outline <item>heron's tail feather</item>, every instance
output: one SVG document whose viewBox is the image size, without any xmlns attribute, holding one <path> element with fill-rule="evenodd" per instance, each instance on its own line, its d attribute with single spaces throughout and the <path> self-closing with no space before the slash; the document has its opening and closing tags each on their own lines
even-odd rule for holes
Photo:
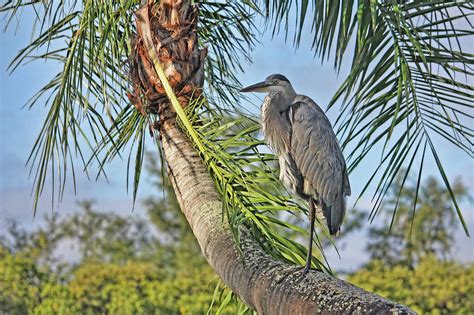
<svg viewBox="0 0 474 315">
<path fill-rule="evenodd" d="M 324 202 L 321 202 L 320 207 L 322 208 L 322 212 L 326 220 L 329 231 L 331 235 L 337 235 L 340 229 L 345 213 L 345 209 L 346 207 L 345 203 L 345 199 L 342 195 L 337 197 L 331 206 L 326 205 Z"/>
</svg>

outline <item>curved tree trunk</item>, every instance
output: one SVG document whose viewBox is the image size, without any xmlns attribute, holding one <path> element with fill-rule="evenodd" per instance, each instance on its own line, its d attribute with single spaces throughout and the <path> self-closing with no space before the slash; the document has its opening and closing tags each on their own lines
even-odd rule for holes
<svg viewBox="0 0 474 315">
<path fill-rule="evenodd" d="M 409 314 L 413 312 L 406 307 L 387 300 L 375 294 L 367 292 L 351 284 L 315 270 L 310 270 L 306 276 L 302 277 L 300 272 L 295 272 L 295 267 L 275 260 L 265 253 L 245 232 L 241 234 L 244 258 L 238 253 L 227 223 L 222 215 L 222 202 L 205 166 L 188 139 L 172 120 L 168 120 L 162 127 L 162 146 L 169 169 L 170 177 L 179 203 L 201 247 L 202 252 L 209 263 L 231 289 L 247 304 L 261 314 L 304 314 L 327 313 L 365 313 L 379 314 L 388 313 Z"/>
<path fill-rule="evenodd" d="M 144 47 L 138 50 L 142 55 L 136 59 L 135 78 L 135 93 L 130 98 L 138 110 L 156 111 L 160 112 L 162 146 L 172 184 L 182 211 L 185 215 L 200 245 L 203 254 L 209 263 L 236 295 L 260 314 L 304 314 L 327 313 L 391 313 L 408 314 L 413 312 L 409 309 L 318 271 L 312 270 L 304 276 L 293 266 L 274 260 L 261 249 L 245 230 L 241 231 L 243 258 L 238 252 L 228 224 L 222 216 L 222 201 L 205 166 L 189 140 L 176 124 L 173 112 L 167 101 L 162 96 L 161 85 L 149 64 L 154 58 L 149 56 L 144 58 L 143 53 L 153 44 L 161 63 L 170 70 L 165 75 L 175 74 L 174 90 L 178 87 L 178 96 L 182 96 L 180 103 L 185 106 L 187 91 L 184 82 L 175 78 L 186 77 L 174 71 L 181 69 L 161 58 L 174 54 L 173 47 L 163 43 L 177 43 L 175 49 L 185 49 L 178 42 L 187 38 L 174 38 L 170 41 L 155 34 L 154 43 L 150 31 L 148 13 L 152 10 L 150 6 L 154 1 L 149 1 L 149 6 L 141 9 L 137 13 L 137 25 L 141 37 L 135 45 Z M 161 25 L 176 26 L 197 12 L 186 0 L 162 0 L 158 9 L 158 14 L 168 15 L 159 17 Z M 175 54 L 180 62 L 196 61 L 189 69 L 187 82 L 192 82 L 194 88 L 199 88 L 204 53 L 197 51 L 197 46 L 188 46 L 189 51 Z M 139 100 L 140 94 L 146 94 L 152 107 L 142 107 Z M 188 32 L 190 25 L 196 26 L 195 17 L 184 23 Z M 191 31 L 192 40 L 196 43 L 195 32 Z"/>
</svg>

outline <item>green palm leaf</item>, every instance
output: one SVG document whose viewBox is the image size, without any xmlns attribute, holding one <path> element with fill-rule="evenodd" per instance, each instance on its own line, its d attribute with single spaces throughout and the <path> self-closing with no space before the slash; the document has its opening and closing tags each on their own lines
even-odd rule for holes
<svg viewBox="0 0 474 315">
<path fill-rule="evenodd" d="M 222 108 L 237 107 L 235 88 L 240 86 L 235 76 L 243 60 L 250 59 L 249 52 L 256 42 L 255 16 L 265 11 L 275 33 L 282 31 L 288 35 L 290 23 L 297 22 L 293 38 L 296 47 L 301 42 L 303 32 L 309 25 L 313 36 L 312 47 L 323 59 L 332 58 L 336 69 L 350 56 L 351 70 L 347 78 L 335 95 L 330 105 L 341 103 L 341 110 L 336 126 L 348 158 L 350 171 L 358 166 L 365 156 L 375 150 L 381 152 L 381 158 L 362 193 L 375 182 L 374 215 L 394 178 L 406 165 L 408 173 L 416 167 L 415 156 L 424 148 L 419 170 L 428 156 L 433 158 L 446 186 L 451 188 L 433 139 L 444 139 L 472 158 L 472 115 L 468 112 L 473 106 L 473 88 L 466 78 L 472 76 L 474 55 L 465 49 L 463 39 L 473 34 L 471 19 L 473 4 L 469 2 L 447 1 L 355 1 L 351 0 L 299 1 L 295 0 L 269 1 L 233 1 L 200 1 L 200 39 L 210 52 L 206 71 L 208 100 L 215 111 L 213 115 L 222 115 Z M 35 192 L 37 201 L 49 173 L 57 181 L 61 198 L 68 173 L 75 178 L 74 160 L 78 156 L 85 171 L 95 162 L 101 175 L 107 162 L 127 151 L 130 171 L 133 175 L 134 199 L 137 192 L 147 131 L 156 117 L 141 117 L 129 104 L 125 94 L 129 87 L 126 68 L 126 58 L 131 50 L 130 39 L 134 31 L 133 13 L 141 1 L 4 1 L 0 9 L 6 16 L 8 26 L 25 9 L 33 9 L 36 17 L 33 40 L 11 63 L 10 71 L 31 60 L 56 60 L 64 68 L 31 99 L 30 106 L 45 98 L 50 107 L 41 132 L 34 146 L 29 161 L 35 176 Z M 240 145 L 249 140 L 236 137 L 226 141 Z M 458 204 L 452 194 L 454 205 L 467 232 Z M 202 137 L 218 137 L 209 130 Z M 228 157 L 238 158 L 238 151 Z"/>
<path fill-rule="evenodd" d="M 100 174 L 105 174 L 105 165 L 123 152 L 129 150 L 127 167 L 133 175 L 133 197 L 135 201 L 141 170 L 141 163 L 149 126 L 153 124 L 155 117 L 141 117 L 130 104 L 126 93 L 130 88 L 127 75 L 127 59 L 131 51 L 131 39 L 135 29 L 133 12 L 140 6 L 140 0 L 124 1 L 4 1 L 0 9 L 7 17 L 7 27 L 26 9 L 32 9 L 36 16 L 32 42 L 18 53 L 8 68 L 13 71 L 20 65 L 33 60 L 53 60 L 62 64 L 62 71 L 32 98 L 28 105 L 32 106 L 45 98 L 50 110 L 31 153 L 29 163 L 35 175 L 35 208 L 49 173 L 58 184 L 61 199 L 67 175 L 71 175 L 74 183 L 75 166 L 73 162 L 78 155 L 85 172 L 96 162 Z M 256 41 L 254 19 L 259 10 L 253 2 L 219 1 L 205 1 L 200 7 L 199 37 L 203 46 L 209 46 L 209 58 L 206 68 L 208 94 L 217 108 L 223 108 L 235 103 L 236 90 L 240 85 L 235 75 L 243 59 L 249 59 L 249 53 Z"/>
</svg>

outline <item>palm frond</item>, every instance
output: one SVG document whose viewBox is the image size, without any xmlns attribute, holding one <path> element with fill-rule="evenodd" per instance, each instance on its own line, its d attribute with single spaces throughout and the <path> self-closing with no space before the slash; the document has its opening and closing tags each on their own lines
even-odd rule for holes
<svg viewBox="0 0 474 315">
<path fill-rule="evenodd" d="M 391 0 L 381 1 L 297 1 L 288 0 L 284 1 L 266 1 L 268 12 L 276 30 L 283 23 L 287 32 L 289 15 L 295 7 L 298 20 L 294 38 L 295 46 L 300 43 L 309 11 L 313 11 L 312 28 L 314 50 L 323 58 L 333 58 L 335 68 L 339 69 L 345 56 L 352 54 L 352 63 L 350 73 L 329 104 L 329 108 L 338 103 L 342 106 L 336 125 L 343 146 L 348 153 L 349 170 L 354 170 L 370 152 L 380 151 L 381 159 L 359 197 L 374 183 L 375 189 L 373 215 L 375 215 L 393 179 L 406 167 L 409 173 L 415 167 L 414 160 L 422 147 L 428 147 L 446 187 L 451 191 L 450 184 L 434 140 L 441 140 L 453 145 L 462 153 L 473 156 L 473 135 L 471 111 L 474 105 L 474 99 L 472 81 L 474 54 L 466 50 L 466 43 L 473 36 L 472 18 L 474 5 L 470 2 L 450 1 L 409 1 L 403 2 Z M 451 194 L 454 206 L 467 235 L 467 228 L 455 196 Z M 428 155 L 423 154 L 420 169 Z M 353 51 L 347 48 L 353 44 Z"/>
<path fill-rule="evenodd" d="M 281 185 L 274 167 L 276 160 L 273 154 L 262 153 L 263 142 L 257 138 L 260 127 L 257 120 L 239 115 L 225 119 L 214 113 L 210 113 L 206 110 L 197 113 L 194 126 L 206 150 L 203 154 L 220 194 L 223 196 L 224 210 L 236 240 L 239 240 L 239 226 L 244 225 L 251 228 L 254 238 L 261 241 L 262 247 L 274 257 L 295 264 L 301 264 L 305 262 L 306 248 L 294 240 L 307 237 L 307 231 L 296 225 L 287 222 L 288 217 L 307 212 L 305 207 L 293 199 Z M 327 264 L 314 257 L 314 263 L 317 268 L 329 271 Z M 289 239 L 289 235 L 297 236 Z M 323 224 L 320 229 L 324 230 Z"/>
<path fill-rule="evenodd" d="M 254 239 L 261 241 L 262 248 L 277 259 L 299 264 L 304 264 L 306 255 L 304 247 L 295 241 L 284 236 L 283 230 L 306 234 L 306 231 L 295 225 L 290 224 L 278 218 L 278 212 L 287 211 L 294 214 L 303 209 L 300 205 L 283 193 L 281 184 L 274 171 L 265 162 L 275 159 L 273 155 L 263 154 L 257 148 L 264 144 L 254 136 L 261 129 L 258 121 L 243 116 L 239 119 L 231 118 L 228 122 L 208 106 L 205 98 L 196 99 L 186 107 L 187 113 L 181 106 L 167 78 L 152 44 L 152 39 L 149 34 L 143 37 L 154 68 L 177 115 L 178 123 L 192 141 L 207 167 L 223 200 L 223 208 L 235 239 L 239 246 L 239 226 L 244 225 L 250 228 L 254 235 Z M 318 269 L 331 272 L 329 266 L 313 256 L 313 261 Z M 321 244 L 317 237 L 316 244 L 324 257 Z"/>
<path fill-rule="evenodd" d="M 137 7 L 134 1 L 121 2 L 105 1 L 98 3 L 91 1 L 76 2 L 56 1 L 33 2 L 19 1 L 8 1 L 0 8 L 0 12 L 10 13 L 10 19 L 21 11 L 27 8 L 34 9 L 36 17 L 35 23 L 40 25 L 31 43 L 19 52 L 8 68 L 13 71 L 20 65 L 30 61 L 51 59 L 61 64 L 62 70 L 30 100 L 28 106 L 32 106 L 45 98 L 50 109 L 38 138 L 32 150 L 29 161 L 32 169 L 36 169 L 35 182 L 35 207 L 49 171 L 55 182 L 55 175 L 59 176 L 59 197 L 61 198 L 68 173 L 72 174 L 74 183 L 75 156 L 79 156 L 85 172 L 89 156 L 100 140 L 107 136 L 108 126 L 107 117 L 112 120 L 114 115 L 120 112 L 121 105 L 126 102 L 124 97 L 127 86 L 123 62 L 129 49 L 129 39 L 133 8 Z"/>
<path fill-rule="evenodd" d="M 257 43 L 258 28 L 255 24 L 255 17 L 261 14 L 256 0 L 242 1 L 235 1 L 227 0 L 225 1 L 199 1 L 200 12 L 199 37 L 203 45 L 208 47 L 209 53 L 206 69 L 207 94 L 210 100 L 214 100 L 213 105 L 218 108 L 234 108 L 238 103 L 239 97 L 239 93 L 237 93 L 241 86 L 236 74 L 244 69 L 242 67 L 243 62 L 251 62 L 250 53 Z"/>
<path fill-rule="evenodd" d="M 46 178 L 50 175 L 55 183 L 59 183 L 60 200 L 68 174 L 75 178 L 75 160 L 78 155 L 82 163 L 81 170 L 87 171 L 93 165 L 98 165 L 99 174 L 105 174 L 104 165 L 130 148 L 128 168 L 133 171 L 133 198 L 136 198 L 146 133 L 149 124 L 154 122 L 154 117 L 143 118 L 138 115 L 130 104 L 126 93 L 130 88 L 128 80 L 127 59 L 131 51 L 131 38 L 135 31 L 134 12 L 140 4 L 140 0 L 120 1 L 33 1 L 9 0 L 1 4 L 0 11 L 5 17 L 7 27 L 14 23 L 25 11 L 34 12 L 33 40 L 11 61 L 9 70 L 14 71 L 18 66 L 32 61 L 45 60 L 59 63 L 63 69 L 26 104 L 31 107 L 39 102 L 45 102 L 50 109 L 30 156 L 29 164 L 35 176 L 35 212 L 38 199 L 42 192 Z M 201 3 L 199 34 L 202 45 L 210 47 L 209 60 L 206 66 L 208 95 L 214 96 L 214 106 L 234 106 L 236 90 L 240 85 L 235 75 L 240 68 L 240 61 L 248 60 L 250 51 L 256 42 L 256 28 L 254 24 L 254 15 L 259 13 L 258 8 L 253 1 L 238 2 L 229 1 L 208 1 Z M 135 149 L 135 160 L 130 156 Z"/>
</svg>

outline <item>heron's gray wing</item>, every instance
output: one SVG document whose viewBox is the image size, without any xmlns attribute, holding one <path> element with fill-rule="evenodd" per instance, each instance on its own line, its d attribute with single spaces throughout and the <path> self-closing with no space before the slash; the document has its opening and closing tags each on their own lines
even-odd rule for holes
<svg viewBox="0 0 474 315">
<path fill-rule="evenodd" d="M 318 105 L 308 97 L 298 96 L 295 103 L 290 107 L 289 114 L 291 125 L 291 155 L 303 177 L 304 183 L 304 194 L 311 196 L 322 206 L 324 215 L 326 216 L 331 234 L 335 234 L 338 230 L 345 212 L 345 196 L 350 195 L 350 187 L 344 159 L 331 125 L 324 113 Z"/>
</svg>

